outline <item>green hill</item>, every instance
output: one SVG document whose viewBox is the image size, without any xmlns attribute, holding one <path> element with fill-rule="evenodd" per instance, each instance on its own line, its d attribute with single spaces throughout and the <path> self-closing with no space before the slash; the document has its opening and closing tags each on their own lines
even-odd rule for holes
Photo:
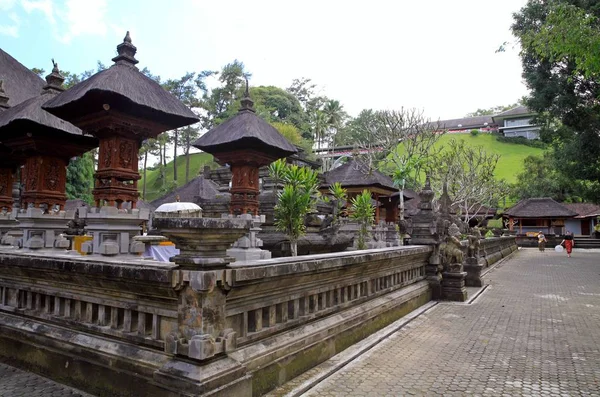
<svg viewBox="0 0 600 397">
<path fill-rule="evenodd" d="M 540 156 L 544 153 L 543 149 L 533 147 L 520 144 L 499 142 L 494 135 L 488 134 L 481 134 L 474 136 L 470 134 L 446 134 L 440 138 L 438 145 L 445 145 L 452 139 L 461 140 L 473 146 L 482 146 L 487 153 L 493 153 L 501 156 L 497 166 L 495 174 L 498 179 L 504 179 L 510 183 L 516 182 L 516 177 L 523 169 L 523 160 L 530 155 Z"/>
<path fill-rule="evenodd" d="M 469 134 L 446 134 L 440 138 L 438 145 L 445 146 L 451 139 L 462 140 L 473 146 L 482 146 L 486 152 L 501 155 L 496 171 L 496 178 L 506 180 L 510 183 L 516 182 L 516 175 L 522 171 L 524 158 L 531 155 L 542 155 L 545 150 L 520 144 L 499 142 L 493 134 L 480 134 L 476 136 Z M 161 190 L 163 185 L 160 176 L 159 169 L 147 171 L 146 201 L 151 201 L 165 194 L 166 190 Z M 204 166 L 208 165 L 212 168 L 216 168 L 217 164 L 213 160 L 212 154 L 204 153 L 190 154 L 190 180 L 197 176 Z M 185 155 L 177 157 L 178 177 L 177 186 L 185 185 Z M 167 164 L 166 178 L 167 182 L 165 186 L 171 187 L 173 183 L 173 166 L 172 161 Z M 137 184 L 141 194 L 143 185 L 143 179 Z"/>
<path fill-rule="evenodd" d="M 162 188 L 163 184 L 160 178 L 160 172 L 158 168 L 153 170 L 147 170 L 147 175 L 146 196 L 145 201 L 152 201 L 160 197 L 166 193 Z M 190 155 L 190 163 L 189 180 L 193 179 L 201 172 L 205 165 L 215 168 L 218 166 L 213 160 L 213 156 L 207 153 L 195 153 Z M 185 169 L 186 161 L 185 156 L 182 155 L 177 157 L 177 186 L 181 186 L 185 184 Z M 173 186 L 173 163 L 172 161 L 167 164 L 166 173 L 166 182 L 165 186 Z M 143 187 L 143 177 L 138 183 L 138 188 L 141 195 Z M 140 173 L 144 172 L 140 169 Z"/>
</svg>

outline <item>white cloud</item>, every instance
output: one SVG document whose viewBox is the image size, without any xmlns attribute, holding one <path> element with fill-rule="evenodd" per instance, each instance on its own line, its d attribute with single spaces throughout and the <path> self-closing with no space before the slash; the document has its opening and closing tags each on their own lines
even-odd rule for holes
<svg viewBox="0 0 600 397">
<path fill-rule="evenodd" d="M 19 36 L 19 29 L 21 21 L 17 14 L 11 11 L 8 16 L 13 23 L 9 25 L 0 25 L 0 35 L 10 36 L 16 38 Z M 1 3 L 0 8 L 1 10 Z"/>
<path fill-rule="evenodd" d="M 36 12 L 41 12 L 45 17 L 47 21 L 50 25 L 55 38 L 62 43 L 67 44 L 71 42 L 76 37 L 84 35 L 97 35 L 104 36 L 107 31 L 106 12 L 107 8 L 107 4 L 106 0 L 67 0 L 62 4 L 48 0 L 21 0 L 21 4 L 24 10 L 29 14 Z M 3 1 L 7 3 L 15 0 L 0 0 L 0 9 Z"/>
<path fill-rule="evenodd" d="M 10 36 L 16 38 L 18 37 L 18 26 L 12 25 L 6 26 L 8 25 L 0 25 L 0 35 Z"/>
<path fill-rule="evenodd" d="M 56 11 L 67 30 L 57 37 L 62 43 L 68 43 L 74 38 L 83 35 L 97 35 L 104 36 L 107 32 L 107 22 L 105 21 L 106 15 L 107 4 L 105 0 L 88 0 L 84 1 L 78 0 L 67 0 L 65 4 L 64 10 L 60 9 Z"/>
<path fill-rule="evenodd" d="M 22 0 L 21 4 L 25 11 L 29 14 L 35 11 L 41 12 L 46 18 L 48 22 L 52 25 L 56 25 L 56 20 L 54 14 L 53 4 L 51 0 Z"/>
</svg>

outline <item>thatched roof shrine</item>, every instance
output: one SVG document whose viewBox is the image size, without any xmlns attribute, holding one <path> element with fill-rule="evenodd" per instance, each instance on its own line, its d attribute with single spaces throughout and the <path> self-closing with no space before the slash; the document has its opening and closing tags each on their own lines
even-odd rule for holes
<svg viewBox="0 0 600 397">
<path fill-rule="evenodd" d="M 45 81 L 0 48 L 0 80 L 3 81 L 3 90 L 8 99 L 8 106 L 12 107 L 30 98 L 38 96 L 45 85 Z"/>
<path fill-rule="evenodd" d="M 330 186 L 337 182 L 348 190 L 361 190 L 366 188 L 370 191 L 385 195 L 391 195 L 399 191 L 394 185 L 393 181 L 390 177 L 370 167 L 360 160 L 352 159 L 339 167 L 325 173 L 324 175 L 327 185 Z"/>
<path fill-rule="evenodd" d="M 63 91 L 62 84 L 64 80 L 55 64 L 51 74 L 46 77 L 47 83 L 41 93 L 1 112 L 0 113 L 0 139 L 3 144 L 14 151 L 21 151 L 48 152 L 58 149 L 59 157 L 69 158 L 80 154 L 97 146 L 97 139 L 84 133 L 77 127 L 43 110 L 42 105 L 56 95 Z M 44 145 L 39 146 L 33 143 L 37 139 L 44 139 Z"/>
<path fill-rule="evenodd" d="M 237 114 L 228 120 L 210 130 L 197 140 L 193 145 L 197 148 L 209 153 L 214 154 L 239 150 L 253 150 L 257 152 L 265 153 L 274 159 L 281 158 L 297 153 L 297 149 L 271 125 L 255 114 L 253 107 L 253 103 L 248 94 L 248 87 L 246 87 L 246 92 L 245 96 L 242 100 L 242 106 Z"/>
<path fill-rule="evenodd" d="M 62 118 L 79 125 L 77 121 L 95 114 L 106 112 L 110 110 L 162 125 L 163 131 L 177 128 L 198 122 L 199 118 L 185 105 L 156 82 L 139 71 L 135 64 L 139 63 L 134 57 L 137 49 L 131 42 L 129 31 L 123 41 L 117 48 L 118 55 L 112 60 L 116 63 L 109 68 L 98 73 L 71 88 L 44 105 L 44 109 Z"/>
<path fill-rule="evenodd" d="M 506 216 L 517 218 L 569 218 L 577 216 L 577 212 L 573 211 L 561 204 L 550 198 L 531 198 L 522 200 L 503 214 Z"/>
</svg>

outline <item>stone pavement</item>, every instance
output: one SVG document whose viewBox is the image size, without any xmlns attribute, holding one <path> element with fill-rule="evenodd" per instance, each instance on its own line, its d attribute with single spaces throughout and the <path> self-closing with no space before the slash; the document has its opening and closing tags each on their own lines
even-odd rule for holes
<svg viewBox="0 0 600 397">
<path fill-rule="evenodd" d="M 63 397 L 61 396 L 93 397 L 92 396 L 72 388 L 59 384 L 51 380 L 35 374 L 18 369 L 0 362 L 0 396 L 5 397 L 15 397 L 19 396 L 30 397 Z"/>
<path fill-rule="evenodd" d="M 485 276 L 490 286 L 470 304 L 440 303 L 340 370 L 307 392 L 305 396 L 402 396 L 406 395 L 451 396 L 475 395 L 504 396 L 600 396 L 600 250 L 575 250 L 572 259 L 549 250 L 542 254 L 536 249 L 523 249 Z"/>
</svg>

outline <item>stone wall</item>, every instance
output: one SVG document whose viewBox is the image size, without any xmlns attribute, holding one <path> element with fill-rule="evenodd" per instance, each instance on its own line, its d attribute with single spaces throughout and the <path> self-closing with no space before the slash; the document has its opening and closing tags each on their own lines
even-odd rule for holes
<svg viewBox="0 0 600 397">
<path fill-rule="evenodd" d="M 433 247 L 413 246 L 247 262 L 209 271 L 182 270 L 175 265 L 143 260 L 132 256 L 109 257 L 75 256 L 57 251 L 35 252 L 0 247 L 0 354 L 4 359 L 97 394 L 138 395 L 197 395 L 214 391 L 216 395 L 239 396 L 260 395 L 305 371 L 430 300 L 431 292 L 425 277 L 425 268 Z M 198 351 L 198 347 L 208 346 L 212 349 Z"/>
</svg>

